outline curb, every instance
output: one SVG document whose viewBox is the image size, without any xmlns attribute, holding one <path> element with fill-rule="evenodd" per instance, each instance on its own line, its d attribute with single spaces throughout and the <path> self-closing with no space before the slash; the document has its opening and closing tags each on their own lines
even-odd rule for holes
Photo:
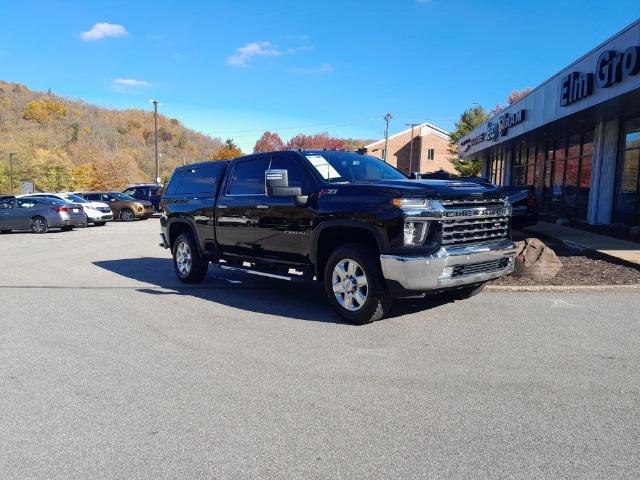
<svg viewBox="0 0 640 480">
<path fill-rule="evenodd" d="M 520 286 L 500 285 L 487 285 L 486 291 L 503 292 L 573 292 L 596 291 L 636 291 L 640 292 L 640 284 L 632 284 L 630 285 L 564 285 L 560 286 L 546 285 L 524 285 Z"/>
</svg>

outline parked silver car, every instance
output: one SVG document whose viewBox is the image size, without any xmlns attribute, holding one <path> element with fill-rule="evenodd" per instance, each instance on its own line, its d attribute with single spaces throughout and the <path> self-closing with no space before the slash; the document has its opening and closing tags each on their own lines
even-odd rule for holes
<svg viewBox="0 0 640 480">
<path fill-rule="evenodd" d="M 59 193 L 39 193 L 24 195 L 19 198 L 29 197 L 36 198 L 52 198 L 71 203 L 79 204 L 87 216 L 88 218 L 88 222 L 98 226 L 106 225 L 105 222 L 112 221 L 114 217 L 109 205 L 101 202 L 92 202 L 78 195 L 68 192 L 63 192 Z"/>
<path fill-rule="evenodd" d="M 57 199 L 24 197 L 0 200 L 0 232 L 7 233 L 13 230 L 30 230 L 35 233 L 45 233 L 51 228 L 59 228 L 63 230 L 70 230 L 75 227 L 87 227 L 87 216 L 79 205 L 66 202 Z"/>
</svg>

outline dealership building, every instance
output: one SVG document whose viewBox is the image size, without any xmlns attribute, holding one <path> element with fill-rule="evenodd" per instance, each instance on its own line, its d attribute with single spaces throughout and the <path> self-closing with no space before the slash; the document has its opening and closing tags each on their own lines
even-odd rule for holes
<svg viewBox="0 0 640 480">
<path fill-rule="evenodd" d="M 535 187 L 541 213 L 594 225 L 623 224 L 630 227 L 640 224 L 640 19 L 583 56 L 533 90 L 528 95 L 479 126 L 459 141 L 458 150 L 461 158 L 482 160 L 483 174 L 499 185 L 531 185 Z"/>
</svg>

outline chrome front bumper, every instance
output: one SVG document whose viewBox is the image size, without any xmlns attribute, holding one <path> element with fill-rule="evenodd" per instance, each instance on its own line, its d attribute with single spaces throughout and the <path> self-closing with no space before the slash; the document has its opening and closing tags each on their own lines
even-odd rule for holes
<svg viewBox="0 0 640 480">
<path fill-rule="evenodd" d="M 407 290 L 424 291 L 435 290 L 479 283 L 498 278 L 514 271 L 515 245 L 510 239 L 476 245 L 443 247 L 434 254 L 429 256 L 401 256 L 384 254 L 380 256 L 382 271 L 385 279 L 395 281 Z"/>
</svg>

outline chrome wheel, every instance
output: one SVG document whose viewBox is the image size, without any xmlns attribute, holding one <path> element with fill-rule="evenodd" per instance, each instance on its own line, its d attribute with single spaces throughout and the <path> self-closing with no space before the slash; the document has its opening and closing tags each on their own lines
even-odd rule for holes
<svg viewBox="0 0 640 480">
<path fill-rule="evenodd" d="M 188 275 L 191 271 L 192 265 L 192 254 L 191 250 L 189 246 L 186 242 L 180 242 L 176 250 L 176 262 L 177 268 L 180 274 L 184 275 Z"/>
<path fill-rule="evenodd" d="M 128 209 L 125 209 L 120 212 L 120 219 L 123 221 L 128 222 L 133 220 L 134 219 L 134 215 L 132 211 Z"/>
<path fill-rule="evenodd" d="M 353 260 L 346 258 L 337 263 L 333 270 L 332 279 L 332 286 L 335 297 L 339 304 L 344 308 L 350 311 L 354 311 L 359 310 L 363 306 L 367 299 L 368 293 L 368 281 L 365 273 L 360 264 Z"/>
<path fill-rule="evenodd" d="M 35 233 L 43 233 L 47 231 L 47 224 L 45 219 L 40 217 L 37 217 L 32 220 L 31 225 L 31 230 Z"/>
</svg>

